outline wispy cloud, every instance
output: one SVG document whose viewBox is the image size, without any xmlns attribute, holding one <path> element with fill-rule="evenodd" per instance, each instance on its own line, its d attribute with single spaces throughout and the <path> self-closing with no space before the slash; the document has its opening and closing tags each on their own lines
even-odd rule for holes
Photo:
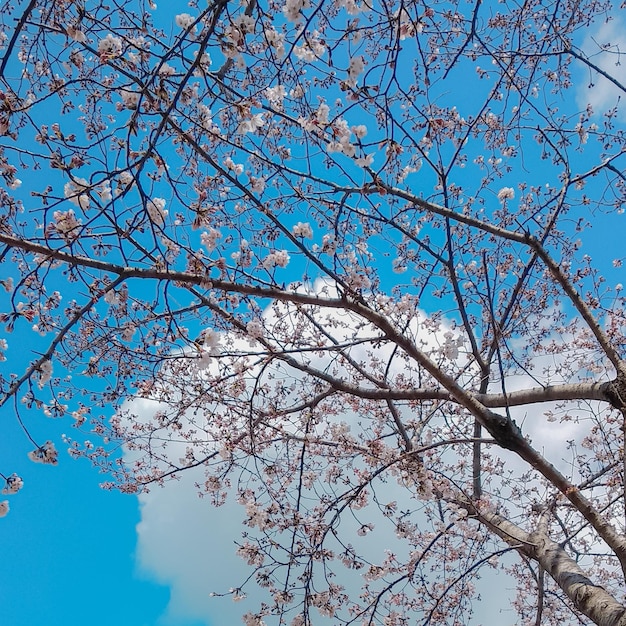
<svg viewBox="0 0 626 626">
<path fill-rule="evenodd" d="M 594 66 L 614 78 L 618 85 L 606 78 L 599 72 L 590 67 L 584 67 L 580 73 L 580 77 L 577 88 L 577 104 L 584 109 L 589 103 L 597 114 L 618 106 L 620 119 L 626 119 L 626 94 L 623 88 L 626 84 L 626 30 L 623 20 L 616 18 L 604 23 L 584 39 L 582 50 L 584 54 Z"/>
</svg>

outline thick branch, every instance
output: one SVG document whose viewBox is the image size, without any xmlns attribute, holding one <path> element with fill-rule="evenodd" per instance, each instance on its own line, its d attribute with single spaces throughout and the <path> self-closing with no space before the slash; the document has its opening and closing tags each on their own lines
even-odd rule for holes
<svg viewBox="0 0 626 626">
<path fill-rule="evenodd" d="M 626 626 L 626 607 L 618 602 L 602 587 L 595 584 L 561 546 L 549 538 L 546 533 L 538 530 L 532 533 L 527 533 L 518 526 L 494 512 L 477 509 L 469 503 L 463 503 L 464 507 L 475 517 L 501 538 L 509 545 L 517 548 L 521 553 L 534 560 L 548 573 L 564 592 L 576 608 L 599 626 Z"/>
<path fill-rule="evenodd" d="M 552 484 L 561 491 L 597 532 L 615 554 L 619 561 L 623 572 L 626 577 L 626 538 L 617 532 L 613 526 L 609 523 L 565 476 L 536 450 L 531 446 L 515 422 L 507 416 L 495 413 L 485 406 L 470 393 L 463 389 L 456 380 L 444 372 L 424 353 L 418 349 L 410 339 L 397 332 L 387 318 L 373 311 L 361 303 L 350 303 L 350 308 L 375 325 L 387 336 L 399 345 L 412 358 L 418 363 L 436 380 L 449 391 L 453 398 L 480 421 L 483 426 L 502 448 L 513 451 L 548 480 Z"/>
</svg>

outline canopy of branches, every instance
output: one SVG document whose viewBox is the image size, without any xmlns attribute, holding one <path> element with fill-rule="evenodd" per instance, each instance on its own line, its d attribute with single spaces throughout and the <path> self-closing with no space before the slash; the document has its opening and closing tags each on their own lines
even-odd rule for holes
<svg viewBox="0 0 626 626">
<path fill-rule="evenodd" d="M 486 571 L 501 568 L 516 595 L 516 623 L 625 625 L 624 422 L 626 414 L 626 364 L 620 251 L 609 250 L 623 224 L 626 137 L 620 112 L 619 21 L 614 5 L 593 0 L 491 1 L 300 0 L 190 3 L 143 0 L 26 0 L 1 4 L 0 92 L 0 320 L 0 404 L 24 451 L 25 467 L 0 467 L 8 495 L 20 490 L 30 460 L 55 465 L 61 447 L 110 471 L 110 486 L 131 493 L 154 488 L 188 470 L 199 472 L 198 489 L 216 506 L 232 497 L 246 508 L 245 538 L 232 534 L 253 573 L 247 583 L 267 591 L 258 611 L 244 615 L 247 626 L 266 624 L 468 624 L 476 604 L 474 581 Z M 47 417 L 63 417 L 78 428 L 62 441 L 35 439 Z M 394 537 L 386 553 L 370 548 L 377 543 Z"/>
</svg>

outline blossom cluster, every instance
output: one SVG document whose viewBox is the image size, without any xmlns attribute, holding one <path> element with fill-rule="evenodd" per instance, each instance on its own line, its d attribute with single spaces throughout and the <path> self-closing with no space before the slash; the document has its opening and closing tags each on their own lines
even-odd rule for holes
<svg viewBox="0 0 626 626">
<path fill-rule="evenodd" d="M 290 257 L 286 250 L 279 250 L 271 252 L 263 261 L 262 264 L 265 269 L 270 269 L 276 266 L 283 268 L 287 266 L 290 260 Z"/>
<path fill-rule="evenodd" d="M 52 441 L 48 440 L 44 445 L 28 453 L 28 458 L 32 461 L 38 463 L 54 465 L 58 464 L 58 453 Z"/>
<path fill-rule="evenodd" d="M 14 494 L 20 491 L 23 486 L 23 481 L 21 477 L 14 473 L 10 476 L 6 478 L 6 484 L 2 491 L 3 494 Z"/>
</svg>

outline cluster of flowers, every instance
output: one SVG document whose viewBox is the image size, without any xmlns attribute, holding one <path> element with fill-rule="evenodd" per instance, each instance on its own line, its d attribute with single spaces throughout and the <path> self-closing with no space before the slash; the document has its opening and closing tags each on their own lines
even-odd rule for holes
<svg viewBox="0 0 626 626">
<path fill-rule="evenodd" d="M 53 368 L 50 360 L 46 360 L 38 367 L 39 373 L 39 378 L 38 385 L 41 390 L 51 379 Z"/>
<path fill-rule="evenodd" d="M 54 465 L 58 464 L 58 453 L 52 441 L 48 440 L 44 445 L 28 453 L 28 458 L 32 461 L 38 463 Z"/>
<path fill-rule="evenodd" d="M 55 223 L 48 225 L 47 233 L 51 234 L 55 232 L 61 236 L 66 242 L 70 243 L 77 239 L 79 235 L 79 229 L 83 222 L 75 216 L 73 209 L 66 211 L 54 211 L 53 216 Z"/>
<path fill-rule="evenodd" d="M 355 158 L 354 163 L 360 167 L 367 167 L 372 164 L 374 157 L 372 154 L 366 155 L 356 158 L 357 147 L 352 141 L 352 137 L 359 141 L 367 135 L 367 127 L 363 124 L 350 127 L 345 119 L 339 118 L 330 121 L 330 108 L 326 103 L 322 102 L 319 106 L 314 116 L 308 119 L 301 117 L 298 120 L 301 127 L 308 132 L 318 133 L 330 125 L 333 139 L 327 143 L 326 149 L 328 153 L 342 153 L 351 158 Z"/>
<path fill-rule="evenodd" d="M 21 490 L 23 486 L 23 479 L 16 474 L 13 474 L 6 479 L 6 484 L 2 491 L 3 494 L 14 494 Z"/>
<path fill-rule="evenodd" d="M 265 269 L 270 269 L 276 266 L 283 268 L 287 266 L 290 260 L 290 257 L 286 250 L 278 250 L 272 252 L 263 260 L 262 264 Z"/>
</svg>

